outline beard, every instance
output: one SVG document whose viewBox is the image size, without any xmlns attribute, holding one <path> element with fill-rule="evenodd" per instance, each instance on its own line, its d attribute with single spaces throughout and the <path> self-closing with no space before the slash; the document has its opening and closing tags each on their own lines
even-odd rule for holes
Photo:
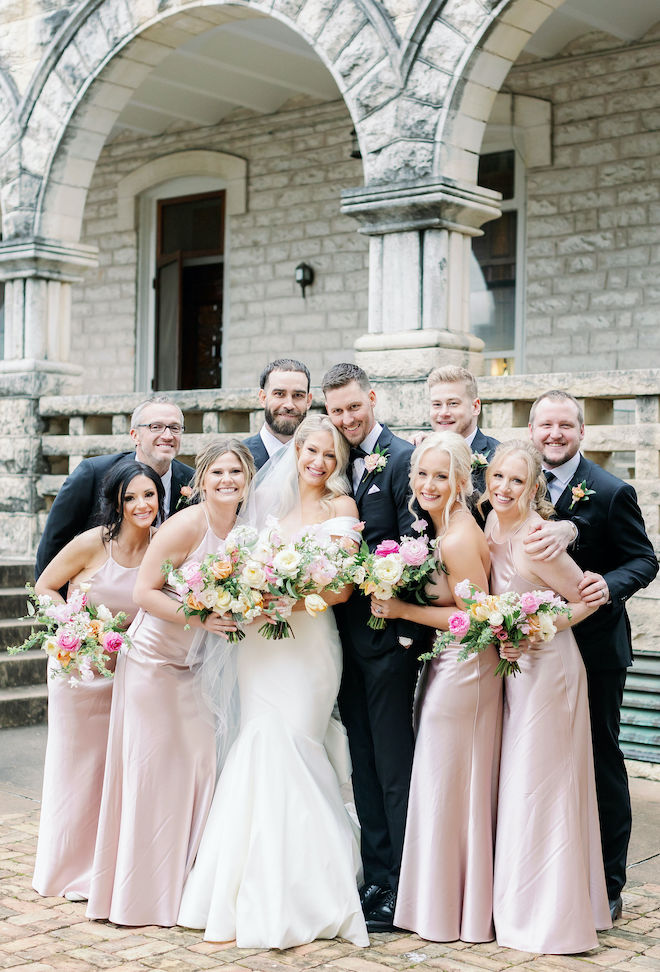
<svg viewBox="0 0 660 972">
<path fill-rule="evenodd" d="M 306 412 L 287 413 L 280 415 L 276 414 L 266 407 L 264 413 L 266 423 L 273 432 L 279 435 L 292 436 L 305 417 Z"/>
</svg>

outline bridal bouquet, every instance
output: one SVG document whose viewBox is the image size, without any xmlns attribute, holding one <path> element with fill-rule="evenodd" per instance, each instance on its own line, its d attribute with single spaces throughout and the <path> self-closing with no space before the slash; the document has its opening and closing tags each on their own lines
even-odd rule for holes
<svg viewBox="0 0 660 972">
<path fill-rule="evenodd" d="M 263 613 L 271 617 L 260 627 L 259 633 L 268 640 L 293 636 L 288 618 L 295 603 L 302 599 L 309 615 L 314 616 L 327 610 L 327 604 L 321 595 L 323 591 L 339 591 L 345 584 L 350 583 L 356 543 L 348 538 L 333 540 L 321 535 L 319 527 L 307 526 L 292 538 L 287 540 L 281 533 L 277 521 L 273 520 L 258 535 L 255 542 L 247 544 L 244 535 L 236 536 L 233 530 L 227 538 L 226 549 L 237 556 L 236 569 L 243 581 L 259 591 L 264 599 Z"/>
<path fill-rule="evenodd" d="M 382 600 L 388 600 L 405 592 L 413 596 L 416 602 L 423 605 L 428 604 L 431 598 L 425 593 L 425 586 L 433 570 L 439 567 L 434 555 L 435 541 L 430 539 L 422 531 L 426 525 L 424 521 L 416 521 L 413 528 L 418 530 L 419 536 L 404 536 L 398 540 L 383 540 L 372 553 L 364 541 L 361 545 L 352 574 L 353 582 L 368 596 L 373 595 Z M 382 630 L 386 625 L 386 619 L 370 615 L 367 625 L 374 630 Z"/>
<path fill-rule="evenodd" d="M 258 539 L 258 533 L 250 528 L 240 527 L 234 530 L 227 539 L 224 553 L 209 554 L 201 561 L 191 561 L 176 569 L 170 560 L 164 562 L 161 567 L 169 585 L 181 599 L 181 607 L 186 617 L 198 616 L 204 621 L 213 612 L 220 615 L 229 614 L 238 625 L 250 622 L 262 613 L 264 602 L 262 590 L 252 577 L 242 569 L 242 559 L 246 560 Z M 245 637 L 244 631 L 238 626 L 236 631 L 228 632 L 227 637 L 230 642 L 238 642 Z"/>
<path fill-rule="evenodd" d="M 490 645 L 498 646 L 505 641 L 517 647 L 523 639 L 538 643 L 551 640 L 556 633 L 554 618 L 561 614 L 570 615 L 570 610 L 562 600 L 550 590 L 536 590 L 523 593 L 507 592 L 497 595 L 486 594 L 466 579 L 456 585 L 455 592 L 466 604 L 466 611 L 458 611 L 449 617 L 449 632 L 438 632 L 432 650 L 420 656 L 420 660 L 429 660 L 437 656 L 449 644 L 458 643 L 464 646 L 458 656 L 459 660 L 465 660 L 474 654 L 482 652 Z M 494 674 L 503 677 L 520 673 L 519 663 L 501 658 Z"/>
<path fill-rule="evenodd" d="M 38 631 L 32 630 L 30 635 L 21 645 L 8 648 L 10 655 L 36 648 L 44 650 L 53 661 L 51 676 L 69 676 L 69 685 L 75 686 L 93 679 L 95 669 L 104 677 L 112 677 L 113 672 L 106 667 L 111 655 L 116 653 L 125 645 L 130 647 L 130 642 L 123 630 L 127 622 L 126 613 L 120 612 L 115 616 L 103 605 L 95 606 L 87 598 L 88 584 L 82 584 L 70 593 L 66 603 L 56 603 L 47 595 L 37 595 L 29 583 L 26 587 L 28 598 L 28 618 L 42 626 Z"/>
</svg>

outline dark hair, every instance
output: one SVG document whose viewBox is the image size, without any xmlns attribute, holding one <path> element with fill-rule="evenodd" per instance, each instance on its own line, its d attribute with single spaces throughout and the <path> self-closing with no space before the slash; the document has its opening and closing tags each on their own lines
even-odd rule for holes
<svg viewBox="0 0 660 972">
<path fill-rule="evenodd" d="M 158 498 L 158 515 L 164 520 L 164 488 L 160 477 L 151 466 L 128 457 L 118 461 L 111 466 L 102 481 L 99 513 L 96 518 L 97 524 L 104 527 L 104 540 L 112 540 L 118 535 L 123 521 L 123 511 L 125 498 L 130 482 L 138 476 L 143 475 L 150 479 L 154 484 Z"/>
<path fill-rule="evenodd" d="M 307 389 L 309 393 L 311 379 L 308 367 L 303 363 L 295 359 L 289 358 L 281 358 L 270 362 L 262 371 L 259 382 L 260 388 L 264 389 L 269 377 L 273 371 L 294 372 L 299 372 L 305 375 L 307 380 Z"/>
<path fill-rule="evenodd" d="M 352 381 L 356 381 L 363 391 L 369 392 L 371 388 L 371 383 L 365 371 L 358 366 L 352 363 L 338 363 L 329 369 L 323 377 L 322 382 L 322 389 L 325 395 L 327 391 L 343 387 Z"/>
</svg>

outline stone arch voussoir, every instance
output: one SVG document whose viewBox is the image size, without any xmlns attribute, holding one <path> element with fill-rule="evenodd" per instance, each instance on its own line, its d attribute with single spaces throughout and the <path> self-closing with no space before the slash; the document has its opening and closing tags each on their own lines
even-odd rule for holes
<svg viewBox="0 0 660 972">
<path fill-rule="evenodd" d="M 47 53 L 24 104 L 25 129 L 23 141 L 28 173 L 40 186 L 35 206 L 32 231 L 39 235 L 75 241 L 80 237 L 86 194 L 99 155 L 116 118 L 137 87 L 158 62 L 188 38 L 213 26 L 212 10 L 219 14 L 228 4 L 222 0 L 90 0 L 83 8 L 79 8 L 65 25 Z M 363 120 L 374 112 L 374 75 L 381 72 L 392 98 L 401 89 L 393 63 L 396 44 L 382 18 L 375 27 L 372 6 L 367 0 L 253 0 L 234 0 L 233 6 L 248 7 L 280 20 L 304 38 L 332 73 L 354 121 L 365 153 L 365 173 L 369 171 L 370 134 L 362 132 Z"/>
</svg>

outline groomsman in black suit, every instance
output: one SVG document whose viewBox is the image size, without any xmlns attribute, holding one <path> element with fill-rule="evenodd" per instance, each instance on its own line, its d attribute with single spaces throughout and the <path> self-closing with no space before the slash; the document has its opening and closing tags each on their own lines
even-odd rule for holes
<svg viewBox="0 0 660 972">
<path fill-rule="evenodd" d="M 413 751 L 412 706 L 420 645 L 411 644 L 420 628 L 405 622 L 391 621 L 379 632 L 367 627 L 371 601 L 356 590 L 347 603 L 335 608 L 345 658 L 339 701 L 340 711 L 348 733 L 353 769 L 353 790 L 362 833 L 362 855 L 365 882 L 360 894 L 369 932 L 392 930 L 405 826 Z M 410 533 L 414 518 L 409 509 L 409 464 L 412 446 L 375 420 L 376 395 L 365 372 L 354 364 L 337 364 L 326 373 L 322 382 L 329 417 L 352 447 L 349 477 L 364 529 L 362 536 L 372 551 L 383 539 L 396 539 Z M 383 468 L 372 468 L 366 457 L 379 455 L 385 459 Z"/>
<path fill-rule="evenodd" d="M 130 435 L 135 445 L 135 459 L 152 467 L 161 478 L 165 492 L 164 507 L 167 517 L 175 512 L 181 498 L 181 488 L 189 483 L 194 473 L 193 469 L 176 459 L 181 447 L 181 436 L 184 430 L 183 414 L 178 406 L 165 397 L 161 396 L 140 403 L 132 413 Z M 113 464 L 132 453 L 122 452 L 84 459 L 67 478 L 58 492 L 49 513 L 37 552 L 35 573 L 36 579 L 58 552 L 74 537 L 94 525 L 102 480 Z"/>
<path fill-rule="evenodd" d="M 253 455 L 257 469 L 261 468 L 266 461 L 290 441 L 298 426 L 304 419 L 311 404 L 312 396 L 310 389 L 310 373 L 306 365 L 294 359 L 284 358 L 272 361 L 263 370 L 260 377 L 259 401 L 264 409 L 264 423 L 259 433 L 242 440 Z"/>
<path fill-rule="evenodd" d="M 481 403 L 476 380 L 473 374 L 464 368 L 450 365 L 434 369 L 428 376 L 428 382 L 430 401 L 430 423 L 433 431 L 452 431 L 464 437 L 473 454 L 473 464 L 472 479 L 475 492 L 481 494 L 485 487 L 485 470 L 499 442 L 495 438 L 485 435 L 479 427 L 478 422 L 481 411 Z"/>
<path fill-rule="evenodd" d="M 584 416 L 578 400 L 563 391 L 551 390 L 540 396 L 531 407 L 529 426 L 532 441 L 542 454 L 550 497 L 559 519 L 571 521 L 578 533 L 571 555 L 585 573 L 580 586 L 583 599 L 600 609 L 573 629 L 587 672 L 595 771 L 606 881 L 612 919 L 620 917 L 622 909 L 621 892 L 626 880 L 626 857 L 631 828 L 631 807 L 624 758 L 619 746 L 620 711 L 627 669 L 632 663 L 630 624 L 625 607 L 626 600 L 653 580 L 658 571 L 658 563 L 646 530 L 633 487 L 584 457 L 579 450 L 584 434 Z"/>
</svg>

